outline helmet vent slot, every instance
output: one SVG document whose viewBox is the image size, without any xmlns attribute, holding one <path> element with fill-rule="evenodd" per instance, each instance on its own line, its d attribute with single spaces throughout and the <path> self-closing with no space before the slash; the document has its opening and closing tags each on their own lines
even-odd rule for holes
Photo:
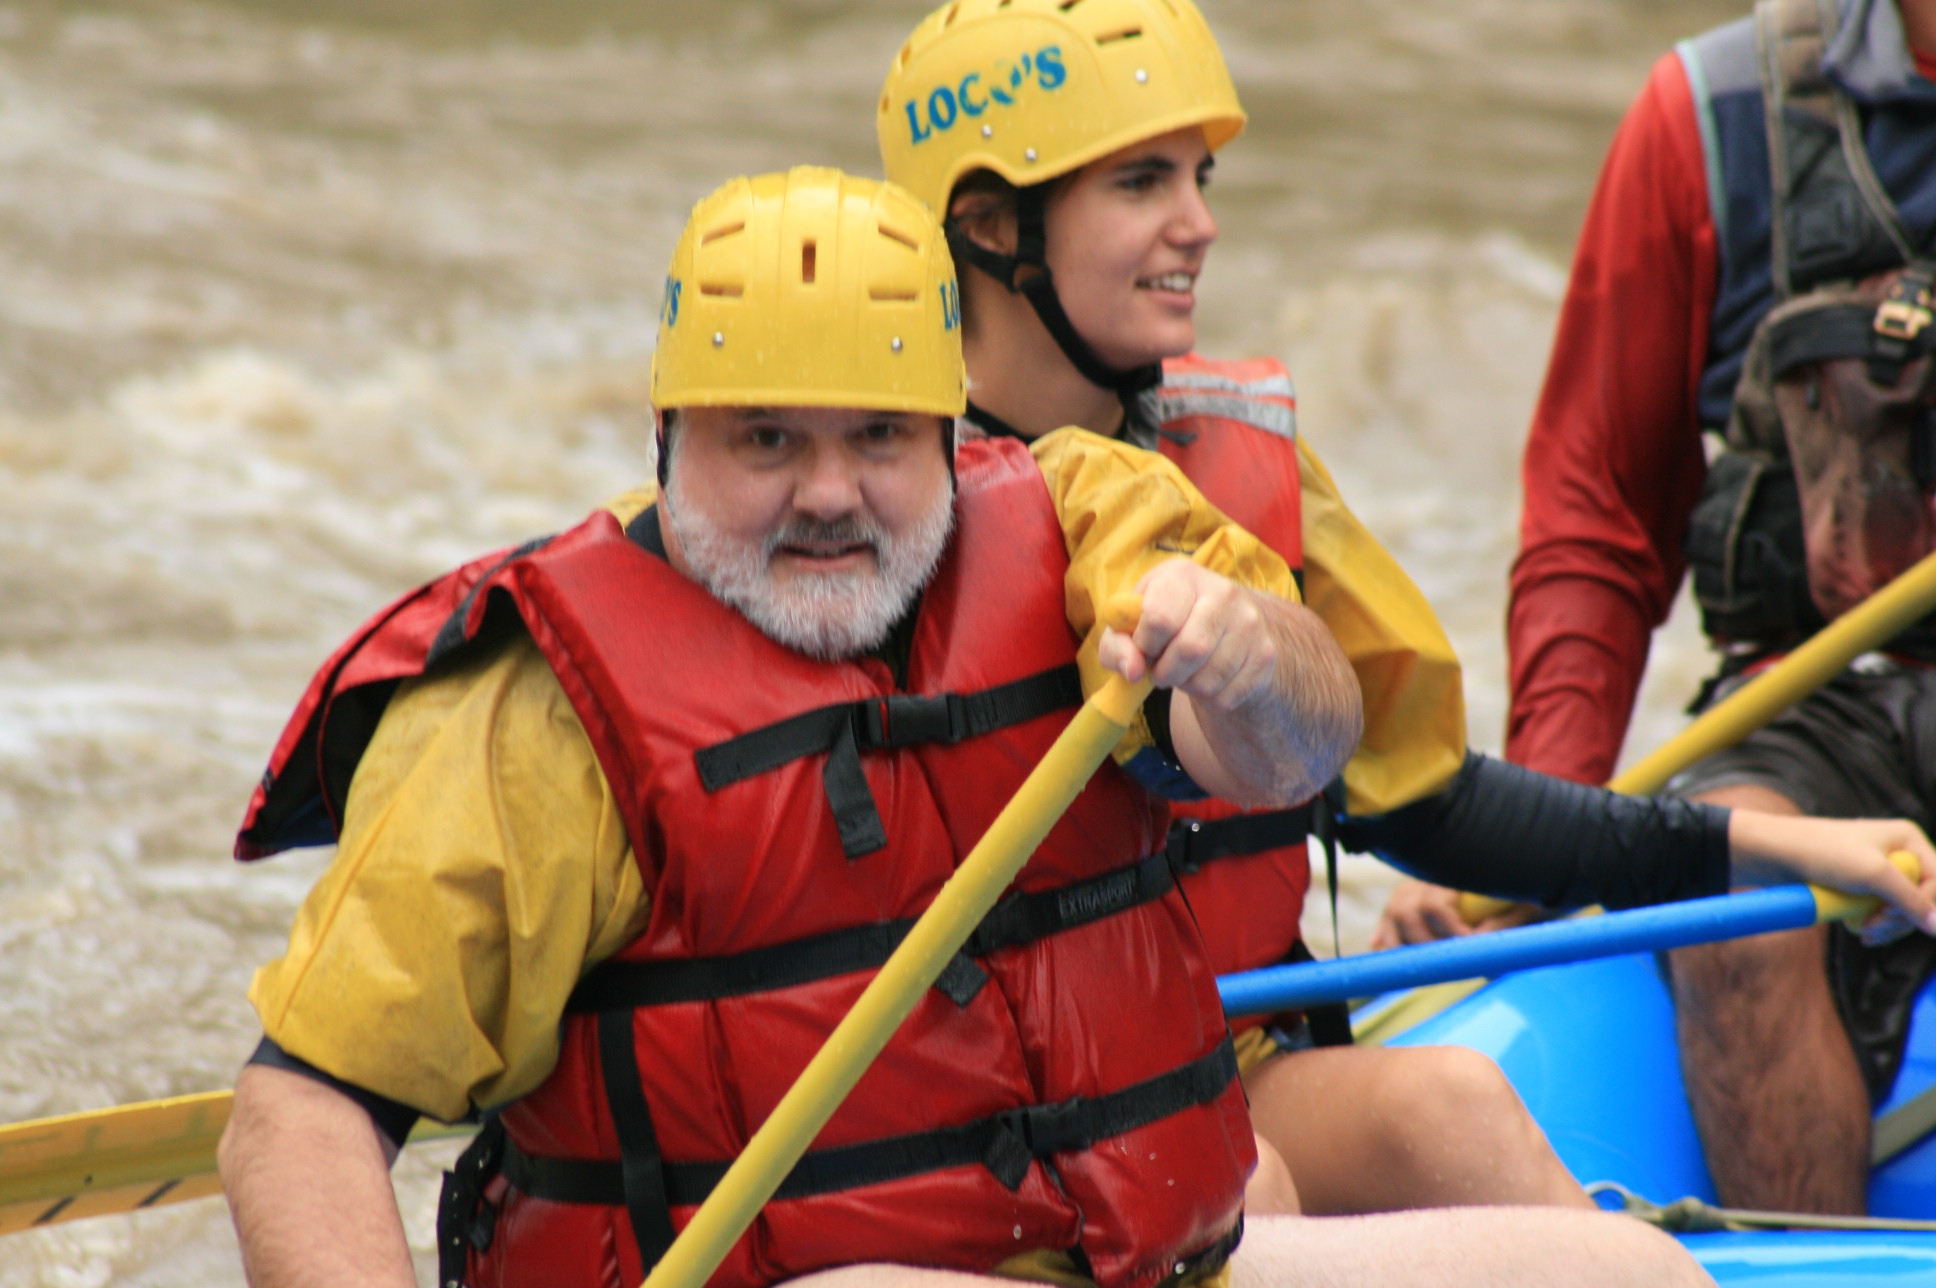
<svg viewBox="0 0 1936 1288">
<path fill-rule="evenodd" d="M 950 5 L 941 22 L 941 26 L 944 30 L 953 24 L 960 8 L 959 0 L 955 4 Z"/>
<path fill-rule="evenodd" d="M 710 229 L 700 236 L 700 245 L 704 246 L 721 239 L 744 231 L 746 222 L 742 221 Z"/>
<path fill-rule="evenodd" d="M 1134 27 L 1117 31 L 1096 37 L 1095 42 L 1098 46 L 1140 37 L 1144 33 L 1140 27 Z"/>
<path fill-rule="evenodd" d="M 885 224 L 879 224 L 876 229 L 882 236 L 898 243 L 917 253 L 920 251 L 920 244 L 914 237 Z"/>
<path fill-rule="evenodd" d="M 813 239 L 803 241 L 801 251 L 801 280 L 803 284 L 814 284 L 816 280 L 817 256 L 817 244 Z"/>
<path fill-rule="evenodd" d="M 889 287 L 874 287 L 869 289 L 869 300 L 877 302 L 887 301 L 900 302 L 913 302 L 919 299 L 918 293 L 914 291 Z"/>
<path fill-rule="evenodd" d="M 701 296 L 739 298 L 744 295 L 744 284 L 721 282 L 702 282 L 698 284 Z"/>
<path fill-rule="evenodd" d="M 1068 12 L 1076 7 L 1083 1 L 1081 0 L 1063 0 L 1057 7 L 1062 12 Z"/>
</svg>

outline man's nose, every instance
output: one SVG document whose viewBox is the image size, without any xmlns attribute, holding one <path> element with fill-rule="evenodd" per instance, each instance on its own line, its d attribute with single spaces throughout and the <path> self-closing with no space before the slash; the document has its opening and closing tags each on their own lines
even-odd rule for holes
<svg viewBox="0 0 1936 1288">
<path fill-rule="evenodd" d="M 811 452 L 795 488 L 794 505 L 799 512 L 825 520 L 833 520 L 856 512 L 862 504 L 859 470 L 851 454 L 836 447 L 822 446 Z"/>
</svg>

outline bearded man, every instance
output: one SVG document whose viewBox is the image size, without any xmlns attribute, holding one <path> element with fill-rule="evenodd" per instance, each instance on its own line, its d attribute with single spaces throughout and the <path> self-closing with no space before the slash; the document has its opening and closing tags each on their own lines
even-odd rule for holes
<svg viewBox="0 0 1936 1288">
<path fill-rule="evenodd" d="M 1229 1034 L 1195 925 L 1161 855 L 1168 813 L 1158 793 L 1200 789 L 1258 805 L 1303 800 L 1338 771 L 1360 729 L 1358 689 L 1335 642 L 1304 608 L 1283 561 L 1214 511 L 1162 458 L 1074 431 L 1035 442 L 953 442 L 965 398 L 955 275 L 933 217 L 902 189 L 808 169 L 731 183 L 698 206 L 673 258 L 654 365 L 662 487 L 628 495 L 566 534 L 475 563 L 393 604 L 326 665 L 283 739 L 239 841 L 244 858 L 341 833 L 336 860 L 300 912 L 287 955 L 259 972 L 251 993 L 267 1036 L 241 1077 L 220 1160 L 252 1284 L 414 1283 L 386 1168 L 417 1116 L 485 1121 L 445 1188 L 439 1281 L 451 1285 L 633 1285 L 642 1278 L 1091 689 L 1111 670 L 1160 685 L 1156 702 L 1067 812 L 710 1281 L 750 1287 L 818 1273 L 845 1282 L 946 1283 L 988 1273 L 1127 1288 L 1223 1281 L 1234 1264 L 1258 1282 L 1442 1282 L 1445 1262 L 1583 1283 L 1670 1282 L 1692 1266 L 1663 1235 L 1596 1213 L 1260 1221 L 1234 1263 L 1253 1146 Z M 1145 602 L 1133 634 L 1102 629 L 1095 605 L 1134 586 Z"/>
</svg>

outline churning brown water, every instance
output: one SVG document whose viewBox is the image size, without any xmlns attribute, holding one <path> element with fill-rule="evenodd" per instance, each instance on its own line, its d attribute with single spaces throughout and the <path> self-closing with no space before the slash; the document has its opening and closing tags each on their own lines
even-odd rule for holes
<svg viewBox="0 0 1936 1288">
<path fill-rule="evenodd" d="M 896 0 L 227 0 L 17 0 L 0 4 L 0 1122 L 226 1086 L 258 1033 L 242 993 L 327 855 L 303 853 L 245 870 L 227 860 L 231 831 L 283 717 L 314 664 L 370 609 L 461 556 L 566 524 L 645 470 L 645 378 L 663 266 L 689 203 L 729 175 L 811 161 L 875 171 L 871 104 L 888 61 L 925 6 Z M 1496 747 L 1503 718 L 1501 618 L 1516 512 L 1516 459 L 1576 226 L 1613 124 L 1658 51 L 1741 7 L 1716 0 L 1204 0 L 1253 119 L 1220 160 L 1214 202 L 1224 232 L 1202 289 L 1205 351 L 1282 354 L 1299 377 L 1302 429 L 1440 609 L 1470 666 L 1473 741 Z M 213 1200 L 0 1239 L 0 1287 L 240 1284 L 226 1212 Z M 1634 749 L 1668 734 L 1704 660 L 1685 622 L 1660 650 Z M 432 1175 L 445 1152 L 413 1151 L 397 1175 L 422 1274 L 431 1274 Z M 1371 863 L 1351 866 L 1345 942 L 1361 944 L 1382 882 Z"/>
</svg>

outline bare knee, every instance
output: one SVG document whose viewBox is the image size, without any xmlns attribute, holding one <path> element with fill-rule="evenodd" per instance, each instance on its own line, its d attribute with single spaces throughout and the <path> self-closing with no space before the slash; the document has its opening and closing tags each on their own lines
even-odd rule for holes
<svg viewBox="0 0 1936 1288">
<path fill-rule="evenodd" d="M 1260 1134 L 1255 1134 L 1258 1163 L 1245 1188 L 1245 1212 L 1251 1215 L 1298 1215 L 1302 1209 L 1295 1184 L 1289 1169 L 1279 1151 Z"/>
<path fill-rule="evenodd" d="M 1428 1131 L 1440 1136 L 1457 1136 L 1472 1132 L 1490 1134 L 1504 1120 L 1528 1117 L 1515 1090 L 1493 1059 L 1462 1046 L 1402 1048 L 1407 1058 L 1389 1063 L 1383 1071 L 1388 1081 L 1381 1089 L 1381 1098 L 1407 1132 Z"/>
</svg>

